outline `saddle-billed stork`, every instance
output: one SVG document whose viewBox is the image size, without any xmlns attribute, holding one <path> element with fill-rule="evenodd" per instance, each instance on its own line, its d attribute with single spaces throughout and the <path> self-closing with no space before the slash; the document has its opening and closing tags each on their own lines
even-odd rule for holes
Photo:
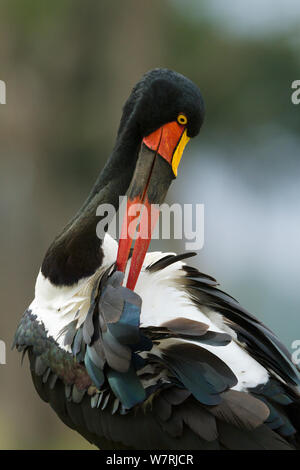
<svg viewBox="0 0 300 470">
<path fill-rule="evenodd" d="M 149 220 L 149 211 L 143 210 L 140 221 L 140 231 L 151 222 L 146 236 L 137 238 L 131 251 L 132 239 L 124 222 L 119 244 L 106 233 L 102 241 L 96 235 L 97 218 L 96 209 L 100 204 L 111 204 L 118 210 L 119 195 L 128 195 L 127 220 L 134 223 L 129 212 L 133 203 L 142 203 L 144 208 L 155 207 L 163 202 L 170 184 L 177 175 L 178 166 L 186 141 L 199 133 L 204 117 L 204 105 L 200 91 L 190 80 L 175 72 L 165 69 L 155 69 L 144 75 L 134 88 L 125 105 L 114 149 L 83 207 L 52 243 L 46 254 L 36 281 L 35 298 L 22 317 L 16 332 L 14 344 L 23 354 L 28 353 L 33 382 L 40 397 L 50 405 L 65 424 L 102 449 L 297 449 L 297 434 L 300 425 L 299 376 L 287 350 L 272 332 L 231 297 L 219 289 L 215 279 L 185 264 L 183 260 L 194 254 L 146 253 L 158 211 Z"/>
</svg>

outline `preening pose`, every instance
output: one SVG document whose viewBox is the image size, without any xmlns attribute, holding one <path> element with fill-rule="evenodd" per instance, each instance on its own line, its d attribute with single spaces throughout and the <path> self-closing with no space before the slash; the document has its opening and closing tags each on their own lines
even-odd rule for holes
<svg viewBox="0 0 300 470">
<path fill-rule="evenodd" d="M 204 117 L 204 104 L 199 89 L 184 76 L 166 69 L 155 69 L 146 74 L 135 86 L 125 105 L 114 149 L 84 205 L 53 242 L 46 254 L 36 281 L 35 298 L 24 314 L 17 329 L 14 343 L 18 350 L 28 354 L 33 382 L 40 397 L 52 407 L 64 423 L 101 449 L 290 449 L 297 448 L 297 432 L 300 427 L 299 376 L 287 350 L 270 330 L 248 312 L 233 298 L 219 289 L 215 279 L 185 264 L 185 259 L 195 254 L 147 253 L 158 213 L 157 206 L 163 202 L 169 187 L 179 171 L 178 167 L 186 142 L 199 133 Z M 101 204 L 111 204 L 118 210 L 119 196 L 127 194 L 128 201 L 119 244 L 107 234 L 100 240 L 95 233 L 99 220 L 95 209 Z M 132 204 L 143 204 L 139 228 L 140 237 L 134 243 L 128 227 L 137 227 L 137 221 L 132 215 Z"/>
</svg>

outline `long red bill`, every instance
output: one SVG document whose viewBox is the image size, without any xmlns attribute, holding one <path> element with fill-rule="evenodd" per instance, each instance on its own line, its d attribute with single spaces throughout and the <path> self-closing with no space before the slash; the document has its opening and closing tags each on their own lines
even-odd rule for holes
<svg viewBox="0 0 300 470">
<path fill-rule="evenodd" d="M 177 169 L 185 143 L 187 138 L 185 128 L 176 122 L 170 122 L 143 139 L 135 173 L 129 191 L 126 213 L 123 222 L 121 231 L 116 264 L 118 269 L 124 273 L 130 253 L 131 246 L 136 234 L 136 238 L 132 255 L 130 268 L 126 286 L 133 291 L 137 282 L 159 215 L 159 206 L 163 201 L 171 182 L 177 174 Z"/>
</svg>

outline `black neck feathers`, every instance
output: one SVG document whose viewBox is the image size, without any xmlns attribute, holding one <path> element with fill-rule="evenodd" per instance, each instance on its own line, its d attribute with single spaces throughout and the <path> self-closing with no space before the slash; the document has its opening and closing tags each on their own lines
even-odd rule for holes
<svg viewBox="0 0 300 470">
<path fill-rule="evenodd" d="M 140 144 L 140 137 L 134 129 L 127 126 L 123 131 L 119 131 L 115 147 L 111 156 L 100 174 L 87 199 L 76 215 L 53 242 L 46 253 L 41 269 L 43 275 L 56 285 L 73 285 L 81 279 L 91 275 L 101 266 L 103 259 L 102 241 L 97 237 L 96 226 L 101 218 L 96 215 L 96 209 L 101 204 L 112 204 L 117 212 L 119 205 L 119 196 L 125 195 L 132 177 Z"/>
</svg>

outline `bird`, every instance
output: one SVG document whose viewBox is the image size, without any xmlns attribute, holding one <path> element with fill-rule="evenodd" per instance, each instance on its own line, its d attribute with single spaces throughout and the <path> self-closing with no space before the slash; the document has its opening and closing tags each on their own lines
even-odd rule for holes
<svg viewBox="0 0 300 470">
<path fill-rule="evenodd" d="M 201 91 L 191 80 L 176 72 L 165 68 L 156 68 L 144 74 L 134 87 L 124 106 L 114 148 L 82 207 L 51 244 L 46 253 L 36 280 L 34 299 L 21 318 L 16 331 L 13 345 L 23 356 L 28 356 L 33 384 L 40 398 L 51 406 L 62 422 L 101 450 L 223 450 L 272 449 L 291 450 L 299 448 L 300 412 L 299 370 L 292 360 L 289 352 L 272 331 L 220 288 L 215 278 L 202 272 L 186 263 L 196 253 L 148 252 L 151 236 L 170 185 L 176 180 L 185 145 L 198 135 L 204 121 L 205 107 Z M 105 229 L 102 238 L 97 235 L 97 206 L 109 204 L 118 212 L 121 195 L 127 195 L 127 203 L 119 243 Z M 133 218 L 132 211 L 136 204 L 141 205 L 140 218 Z M 147 209 L 155 207 L 151 218 Z"/>
</svg>

